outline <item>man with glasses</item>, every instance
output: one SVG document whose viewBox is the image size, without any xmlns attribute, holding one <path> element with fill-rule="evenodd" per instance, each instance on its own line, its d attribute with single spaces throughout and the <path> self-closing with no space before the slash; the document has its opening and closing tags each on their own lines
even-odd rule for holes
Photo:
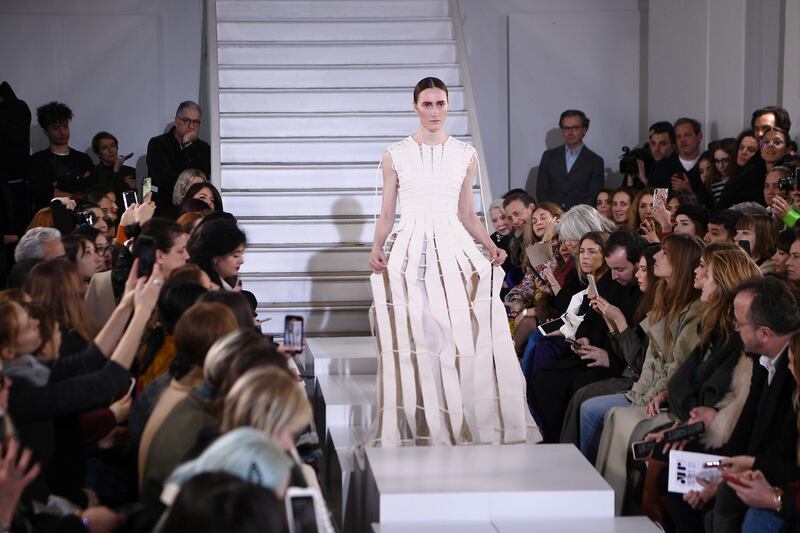
<svg viewBox="0 0 800 533">
<path fill-rule="evenodd" d="M 605 179 L 603 159 L 583 144 L 583 139 L 588 130 L 589 120 L 582 110 L 565 110 L 560 117 L 559 124 L 564 144 L 558 147 L 545 151 L 542 155 L 538 171 L 536 194 L 538 203 L 551 201 L 566 210 L 578 204 L 594 205 L 596 196 L 604 186 Z"/>
<path fill-rule="evenodd" d="M 178 175 L 187 168 L 195 168 L 210 176 L 210 149 L 209 144 L 197 138 L 201 122 L 201 109 L 197 103 L 190 101 L 184 101 L 177 107 L 174 124 L 166 133 L 150 139 L 147 150 L 147 161 L 148 173 L 152 180 L 153 199 L 157 206 L 157 215 L 168 216 L 176 214 L 172 205 L 172 194 Z"/>
</svg>

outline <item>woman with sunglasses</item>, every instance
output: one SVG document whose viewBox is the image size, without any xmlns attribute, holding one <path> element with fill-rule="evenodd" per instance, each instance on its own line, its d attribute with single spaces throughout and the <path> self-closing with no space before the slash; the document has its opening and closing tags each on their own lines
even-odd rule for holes
<svg viewBox="0 0 800 533">
<path fill-rule="evenodd" d="M 785 156 L 789 154 L 788 137 L 787 133 L 783 130 L 776 127 L 768 130 L 763 136 L 759 142 L 761 156 L 765 163 L 767 172 L 771 171 Z"/>
</svg>

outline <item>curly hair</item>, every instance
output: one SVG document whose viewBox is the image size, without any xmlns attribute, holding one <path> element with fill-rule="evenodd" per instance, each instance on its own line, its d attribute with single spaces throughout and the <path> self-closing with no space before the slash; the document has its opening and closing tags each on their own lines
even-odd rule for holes
<svg viewBox="0 0 800 533">
<path fill-rule="evenodd" d="M 45 130 L 51 126 L 58 123 L 71 121 L 74 115 L 71 109 L 65 104 L 54 101 L 37 108 L 37 123 Z"/>
</svg>

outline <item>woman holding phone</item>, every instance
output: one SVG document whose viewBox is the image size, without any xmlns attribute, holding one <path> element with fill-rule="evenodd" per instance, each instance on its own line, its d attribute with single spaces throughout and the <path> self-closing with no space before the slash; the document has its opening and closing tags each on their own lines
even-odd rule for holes
<svg viewBox="0 0 800 533">
<path fill-rule="evenodd" d="M 383 176 L 383 197 L 369 260 L 379 358 L 378 383 L 379 408 L 370 439 L 372 444 L 387 447 L 406 445 L 439 445 L 524 442 L 528 440 L 528 421 L 523 380 L 499 295 L 503 280 L 502 264 L 507 254 L 496 246 L 475 213 L 473 185 L 478 169 L 476 149 L 444 132 L 448 108 L 448 89 L 440 79 L 429 77 L 418 82 L 413 93 L 413 107 L 421 123 L 416 132 L 386 149 L 381 165 Z M 395 213 L 399 199 L 401 219 L 395 227 Z"/>
</svg>

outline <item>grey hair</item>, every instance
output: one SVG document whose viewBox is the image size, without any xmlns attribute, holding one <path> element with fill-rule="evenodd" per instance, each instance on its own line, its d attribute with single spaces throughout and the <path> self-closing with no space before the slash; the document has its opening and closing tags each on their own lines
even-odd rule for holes
<svg viewBox="0 0 800 533">
<path fill-rule="evenodd" d="M 616 228 L 615 224 L 607 218 L 599 214 L 595 208 L 584 204 L 580 204 L 571 208 L 562 216 L 557 225 L 556 230 L 561 240 L 571 240 L 576 241 L 580 240 L 582 236 L 589 232 L 598 231 L 612 233 Z"/>
<path fill-rule="evenodd" d="M 182 111 L 188 108 L 192 108 L 197 110 L 198 112 L 202 114 L 202 111 L 200 107 L 196 102 L 189 100 L 180 103 L 176 111 L 175 117 L 178 117 Z"/>
<path fill-rule="evenodd" d="M 736 204 L 731 206 L 730 209 L 742 215 L 743 216 L 747 215 L 751 215 L 770 216 L 770 212 L 762 205 L 751 201 Z"/>
<path fill-rule="evenodd" d="M 503 200 L 502 198 L 498 198 L 493 200 L 489 206 L 489 211 L 490 213 L 492 209 L 499 209 L 502 213 L 506 213 L 505 212 L 503 205 Z"/>
<path fill-rule="evenodd" d="M 192 178 L 198 176 L 202 177 L 203 181 L 208 181 L 207 177 L 201 170 L 193 168 L 187 168 L 178 175 L 173 191 L 172 200 L 174 205 L 176 206 L 180 205 L 187 189 L 188 189 L 188 185 Z"/>
<path fill-rule="evenodd" d="M 27 231 L 20 240 L 16 247 L 14 254 L 14 259 L 17 262 L 29 259 L 39 259 L 43 258 L 45 254 L 42 248 L 42 244 L 46 242 L 61 239 L 61 235 L 60 231 L 54 228 L 46 227 L 36 227 Z"/>
</svg>

